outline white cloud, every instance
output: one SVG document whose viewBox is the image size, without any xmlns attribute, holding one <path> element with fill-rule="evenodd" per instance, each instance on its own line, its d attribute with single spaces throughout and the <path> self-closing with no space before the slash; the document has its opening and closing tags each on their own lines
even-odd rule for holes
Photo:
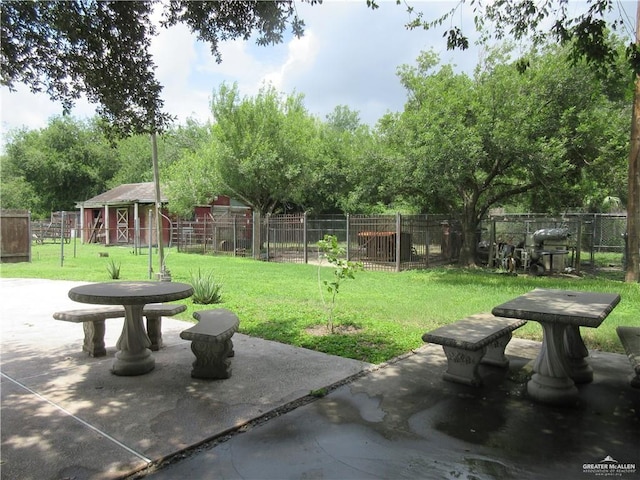
<svg viewBox="0 0 640 480">
<path fill-rule="evenodd" d="M 254 96 L 265 82 L 270 82 L 282 93 L 303 93 L 308 110 L 322 119 L 338 105 L 345 105 L 360 112 L 362 121 L 373 125 L 388 110 L 397 111 L 402 109 L 406 96 L 396 76 L 396 69 L 400 64 L 413 62 L 421 50 L 433 47 L 442 54 L 442 60 L 461 59 L 469 69 L 478 61 L 473 53 L 448 53 L 442 35 L 444 28 L 426 32 L 422 30 L 407 31 L 405 25 L 409 18 L 404 6 L 392 1 L 382 1 L 378 10 L 368 9 L 364 0 L 352 1 L 326 1 L 322 4 L 312 6 L 307 3 L 296 3 L 298 14 L 306 23 L 305 36 L 299 39 L 289 34 L 283 44 L 264 47 L 240 40 L 222 42 L 219 46 L 223 63 L 217 64 L 207 45 L 198 41 L 185 25 L 178 25 L 169 29 L 159 28 L 159 35 L 153 39 L 151 49 L 157 69 L 157 78 L 164 87 L 162 94 L 167 112 L 177 117 L 181 124 L 189 116 L 201 121 L 210 119 L 209 105 L 212 93 L 222 82 L 237 83 L 242 95 Z M 17 92 L 9 93 L 5 87 L 0 89 L 2 108 L 2 129 L 20 127 L 43 128 L 51 116 L 62 112 L 61 106 L 51 103 L 45 94 L 34 95 L 21 86 Z M 416 2 L 414 6 L 433 18 L 451 9 L 453 4 L 446 2 Z M 78 104 L 71 114 L 79 117 L 94 115 L 94 108 L 85 101 Z M 474 26 L 468 12 L 463 12 L 470 29 Z"/>
<path fill-rule="evenodd" d="M 307 6 L 301 14 L 307 21 L 307 34 L 312 34 L 318 47 L 312 68 L 290 70 L 282 83 L 284 91 L 295 90 L 305 94 L 307 108 L 322 119 L 338 105 L 345 105 L 359 112 L 362 121 L 373 125 L 386 111 L 401 109 L 405 99 L 405 94 L 394 73 L 400 64 L 412 62 L 425 46 L 423 33 L 406 31 L 405 25 L 408 18 L 406 11 L 395 3 L 383 2 L 376 11 L 369 10 L 364 2 L 331 2 L 317 6 Z"/>
<path fill-rule="evenodd" d="M 32 93 L 25 85 L 15 85 L 15 92 L 4 86 L 0 87 L 0 144 L 4 145 L 6 136 L 9 131 L 21 128 L 36 129 L 46 127 L 50 118 L 64 114 L 62 103 L 50 101 L 47 93 Z M 71 114 L 80 118 L 92 117 L 95 113 L 95 106 L 90 104 L 84 97 L 76 102 Z"/>
<path fill-rule="evenodd" d="M 288 56 L 283 64 L 275 67 L 271 72 L 266 74 L 263 78 L 264 82 L 272 84 L 277 90 L 282 90 L 286 84 L 286 80 L 289 75 L 299 74 L 310 70 L 314 64 L 319 50 L 319 46 L 317 38 L 313 31 L 308 31 L 303 38 L 293 38 L 288 44 Z"/>
<path fill-rule="evenodd" d="M 156 65 L 156 77 L 163 87 L 162 96 L 165 102 L 165 110 L 177 118 L 178 123 L 183 123 L 189 117 L 205 122 L 209 117 L 208 98 L 209 92 L 193 85 L 192 80 L 198 58 L 196 44 L 194 36 L 185 25 L 178 25 L 167 29 L 160 29 L 159 35 L 153 39 L 150 50 Z"/>
<path fill-rule="evenodd" d="M 209 51 L 208 45 L 199 44 L 201 54 L 196 70 L 198 74 L 193 80 L 207 89 L 210 94 L 224 82 L 228 84 L 237 83 L 241 94 L 249 96 L 257 94 L 265 78 L 277 68 L 277 60 L 262 55 L 260 50 L 252 49 L 250 43 L 241 40 L 225 41 L 219 45 L 219 51 L 222 59 L 222 63 L 217 63 Z M 283 49 L 282 45 L 277 45 L 275 49 Z"/>
</svg>

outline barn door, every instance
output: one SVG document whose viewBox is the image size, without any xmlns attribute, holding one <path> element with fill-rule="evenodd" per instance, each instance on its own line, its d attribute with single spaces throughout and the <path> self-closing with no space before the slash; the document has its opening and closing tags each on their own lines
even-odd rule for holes
<svg viewBox="0 0 640 480">
<path fill-rule="evenodd" d="M 129 212 L 127 208 L 118 208 L 117 211 L 117 243 L 128 243 L 129 223 Z"/>
</svg>

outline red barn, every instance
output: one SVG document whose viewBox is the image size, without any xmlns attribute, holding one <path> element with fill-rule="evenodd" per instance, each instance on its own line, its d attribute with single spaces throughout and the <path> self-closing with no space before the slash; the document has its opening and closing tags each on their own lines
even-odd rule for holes
<svg viewBox="0 0 640 480">
<path fill-rule="evenodd" d="M 153 181 L 146 183 L 124 184 L 76 205 L 81 211 L 81 229 L 83 242 L 94 243 L 102 243 L 106 245 L 131 244 L 141 246 L 157 244 L 156 238 L 155 215 L 155 190 Z M 224 196 L 218 196 L 211 205 L 203 206 L 196 206 L 194 216 L 196 220 L 219 212 L 226 213 L 248 212 L 249 208 Z M 163 244 L 169 244 L 171 233 L 171 220 L 166 208 L 168 200 L 161 192 L 162 214 L 162 228 Z"/>
</svg>

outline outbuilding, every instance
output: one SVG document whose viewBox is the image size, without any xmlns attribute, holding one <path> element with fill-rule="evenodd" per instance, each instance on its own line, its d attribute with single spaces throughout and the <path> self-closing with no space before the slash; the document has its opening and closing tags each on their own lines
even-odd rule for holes
<svg viewBox="0 0 640 480">
<path fill-rule="evenodd" d="M 154 223 L 155 199 L 154 182 L 141 183 L 123 184 L 78 204 L 81 212 L 81 229 L 83 242 L 92 243 L 101 243 L 106 245 L 121 244 L 135 244 L 142 246 L 157 243 Z M 165 208 L 162 208 L 162 221 L 163 243 L 166 244 L 170 238 L 170 222 Z M 165 207 L 168 199 L 161 194 L 161 202 Z"/>
<path fill-rule="evenodd" d="M 76 205 L 80 210 L 82 241 L 88 243 L 101 243 L 107 245 L 117 245 L 130 244 L 140 246 L 157 245 L 157 238 L 155 220 L 155 190 L 153 182 L 123 184 Z M 209 215 L 250 211 L 247 206 L 233 201 L 229 197 L 220 195 L 209 205 L 194 207 L 194 220 L 197 221 Z M 168 199 L 161 191 L 161 213 L 163 245 L 169 245 L 172 238 L 172 220 L 167 210 Z"/>
</svg>

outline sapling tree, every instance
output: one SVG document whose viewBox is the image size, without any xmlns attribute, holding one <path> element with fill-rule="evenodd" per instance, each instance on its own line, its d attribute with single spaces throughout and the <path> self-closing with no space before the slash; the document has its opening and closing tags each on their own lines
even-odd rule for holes
<svg viewBox="0 0 640 480">
<path fill-rule="evenodd" d="M 355 272 L 363 269 L 363 264 L 360 262 L 354 262 L 343 258 L 345 254 L 345 249 L 340 246 L 336 236 L 326 234 L 323 239 L 318 242 L 320 261 L 318 272 L 318 280 L 320 287 L 320 292 L 323 303 L 328 313 L 327 324 L 327 329 L 334 334 L 334 327 L 336 299 L 343 281 L 355 278 Z M 334 267 L 333 272 L 333 276 L 331 280 L 321 280 L 321 271 L 323 258 Z M 328 301 L 325 296 L 325 290 L 329 295 Z"/>
</svg>

